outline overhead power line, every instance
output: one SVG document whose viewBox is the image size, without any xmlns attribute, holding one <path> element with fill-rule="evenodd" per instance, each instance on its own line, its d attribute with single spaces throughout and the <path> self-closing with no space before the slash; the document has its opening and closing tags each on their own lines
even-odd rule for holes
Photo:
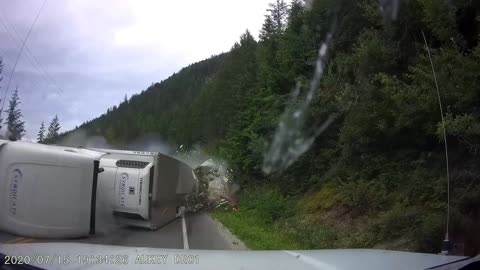
<svg viewBox="0 0 480 270">
<path fill-rule="evenodd" d="M 52 84 L 61 95 L 64 92 L 62 88 L 59 87 L 55 79 L 49 72 L 45 70 L 38 60 L 32 52 L 27 44 L 25 44 L 25 48 L 23 49 L 26 49 L 27 53 L 23 53 L 32 66 L 41 74 L 43 78 L 48 84 Z M 18 48 L 21 48 L 22 39 L 20 35 L 14 26 L 5 18 L 5 21 L 0 15 L 0 21 L 13 41 L 15 42 Z M 7 27 L 7 24 L 14 31 L 16 36 L 17 36 L 18 40 L 11 34 Z M 28 57 L 30 56 L 33 60 L 34 62 Z"/>
<path fill-rule="evenodd" d="M 2 106 L 0 112 L 0 116 L 4 108 L 5 102 L 9 89 L 10 84 L 17 65 L 21 55 L 25 46 L 26 41 L 27 41 L 29 36 L 32 31 L 35 24 L 47 0 L 44 0 L 44 1 L 37 14 L 33 22 L 32 23 L 30 28 L 24 40 L 23 39 L 22 47 L 21 47 L 16 59 L 14 66 L 10 75 L 8 83 L 6 88 L 4 97 L 2 101 Z"/>
<path fill-rule="evenodd" d="M 7 33 L 12 41 L 14 42 L 18 49 L 20 49 L 22 41 L 21 42 L 21 38 L 19 42 L 12 34 L 11 34 L 6 25 L 4 21 L 0 15 L 0 22 L 7 32 Z M 43 79 L 47 84 L 51 84 L 45 76 L 30 58 L 27 54 L 24 54 L 24 55 L 28 61 L 40 74 Z M 10 61 L 13 63 L 16 61 L 10 57 L 5 51 L 6 50 L 2 50 L 2 55 L 6 56 L 9 60 Z"/>
<path fill-rule="evenodd" d="M 2 59 L 3 63 L 4 64 L 5 64 L 4 60 L 7 59 L 9 62 L 14 63 L 15 61 L 14 59 L 7 54 L 5 50 L 1 49 L 0 50 L 0 59 Z M 31 81 L 32 84 L 37 88 L 39 88 L 39 84 L 38 86 L 37 81 Z"/>
</svg>

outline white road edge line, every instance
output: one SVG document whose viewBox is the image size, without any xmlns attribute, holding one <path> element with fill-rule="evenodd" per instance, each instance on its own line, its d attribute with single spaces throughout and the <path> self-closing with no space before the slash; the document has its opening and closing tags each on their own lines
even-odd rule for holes
<svg viewBox="0 0 480 270">
<path fill-rule="evenodd" d="M 188 240 L 187 231 L 185 217 L 184 213 L 182 213 L 182 227 L 183 239 L 183 243 L 184 249 L 188 250 L 189 249 L 189 245 Z"/>
</svg>

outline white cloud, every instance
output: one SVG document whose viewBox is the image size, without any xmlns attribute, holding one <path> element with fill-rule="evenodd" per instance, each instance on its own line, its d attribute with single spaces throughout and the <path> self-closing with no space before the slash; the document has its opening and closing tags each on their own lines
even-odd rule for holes
<svg viewBox="0 0 480 270">
<path fill-rule="evenodd" d="M 263 23 L 265 11 L 269 1 L 248 0 L 240 1 L 222 0 L 200 1 L 196 0 L 174 1 L 147 1 L 132 2 L 133 23 L 116 31 L 115 36 L 115 46 L 131 48 L 148 47 L 158 51 L 183 57 L 188 61 L 197 61 L 223 51 L 227 51 L 245 30 L 249 29 L 254 35 L 258 35 L 258 31 Z"/>
</svg>

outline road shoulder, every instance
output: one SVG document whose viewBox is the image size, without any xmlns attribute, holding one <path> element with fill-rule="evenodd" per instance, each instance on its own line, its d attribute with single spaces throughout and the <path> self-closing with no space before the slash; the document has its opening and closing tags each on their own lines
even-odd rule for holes
<svg viewBox="0 0 480 270">
<path fill-rule="evenodd" d="M 248 250 L 248 249 L 245 244 L 232 233 L 221 223 L 218 220 L 214 219 L 210 214 L 208 215 L 215 225 L 221 236 L 225 239 L 227 243 L 230 243 L 230 248 L 233 250 Z"/>
</svg>

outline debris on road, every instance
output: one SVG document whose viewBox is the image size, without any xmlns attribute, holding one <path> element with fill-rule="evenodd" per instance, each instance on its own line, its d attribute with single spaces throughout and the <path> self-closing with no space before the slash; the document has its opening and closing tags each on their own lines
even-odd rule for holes
<svg viewBox="0 0 480 270">
<path fill-rule="evenodd" d="M 193 169 L 197 181 L 195 189 L 191 194 L 187 195 L 186 202 L 186 207 L 188 211 L 195 212 L 202 210 L 212 210 L 227 205 L 231 205 L 234 200 L 232 198 L 232 190 L 236 189 L 229 177 L 225 166 L 213 161 L 212 159 L 209 159 L 197 167 Z M 232 205 L 237 205 L 235 201 Z"/>
</svg>

